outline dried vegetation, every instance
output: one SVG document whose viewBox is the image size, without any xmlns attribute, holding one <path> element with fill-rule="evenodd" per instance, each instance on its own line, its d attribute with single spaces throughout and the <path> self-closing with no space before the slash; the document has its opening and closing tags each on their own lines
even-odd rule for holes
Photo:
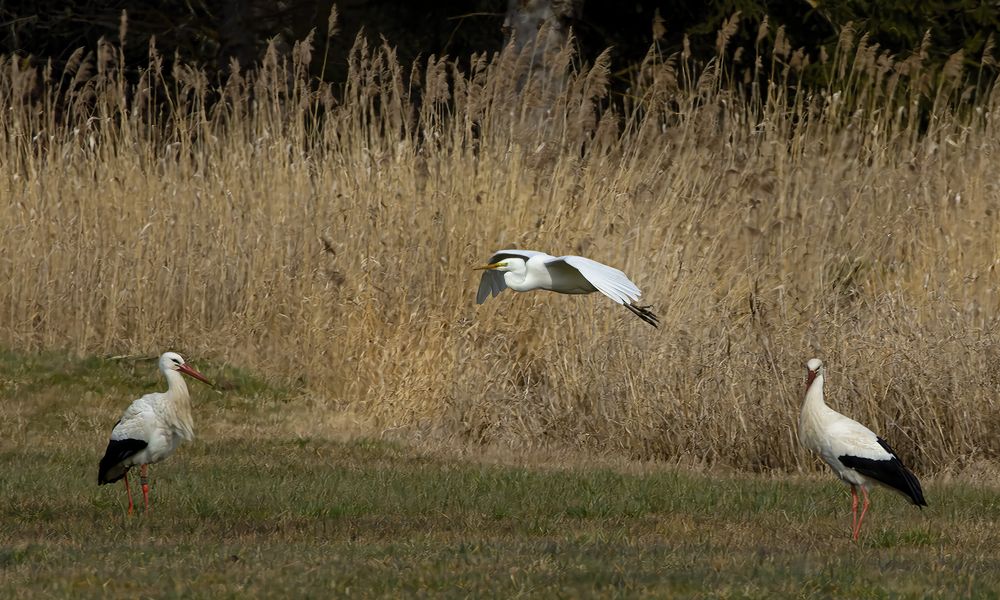
<svg viewBox="0 0 1000 600">
<path fill-rule="evenodd" d="M 154 46 L 137 76 L 112 42 L 79 51 L 61 72 L 7 56 L 0 61 L 0 344 L 23 351 L 63 348 L 82 353 L 152 353 L 168 348 L 257 370 L 329 398 L 329 410 L 349 410 L 386 429 L 517 447 L 573 446 L 590 450 L 756 470 L 813 468 L 815 461 L 796 446 L 794 426 L 807 358 L 820 355 L 830 367 L 829 402 L 882 432 L 919 471 L 954 469 L 1000 454 L 998 290 L 1000 100 L 991 85 L 992 47 L 974 68 L 959 54 L 941 70 L 926 66 L 926 44 L 908 56 L 890 56 L 849 28 L 828 57 L 836 76 L 826 85 L 808 85 L 802 77 L 811 58 L 790 48 L 781 31 L 762 31 L 756 48 L 727 49 L 726 29 L 719 33 L 719 59 L 699 66 L 685 53 L 663 57 L 654 45 L 625 96 L 609 95 L 609 56 L 583 67 L 568 49 L 554 53 L 550 69 L 566 78 L 533 77 L 526 57 L 509 51 L 457 61 L 433 56 L 412 66 L 399 65 L 390 46 L 355 42 L 348 81 L 334 85 L 309 79 L 307 65 L 321 55 L 324 41 L 303 40 L 289 57 L 271 51 L 255 70 L 237 68 L 221 86 L 194 67 L 176 61 L 168 72 Z M 662 316 L 656 331 L 601 298 L 508 293 L 478 308 L 473 302 L 478 278 L 469 268 L 502 246 L 582 254 L 625 269 Z"/>
</svg>

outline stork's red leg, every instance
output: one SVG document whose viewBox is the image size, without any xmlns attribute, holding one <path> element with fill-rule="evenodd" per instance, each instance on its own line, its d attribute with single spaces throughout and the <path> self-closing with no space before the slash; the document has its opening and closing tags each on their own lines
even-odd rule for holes
<svg viewBox="0 0 1000 600">
<path fill-rule="evenodd" d="M 853 484 L 851 485 L 852 503 L 852 535 L 857 525 L 857 516 L 858 498 L 856 490 L 856 486 Z"/>
<path fill-rule="evenodd" d="M 133 512 L 133 501 L 130 488 L 128 481 L 127 474 L 127 469 L 124 475 L 124 484 L 126 489 L 128 500 L 128 513 L 130 516 Z"/>
<path fill-rule="evenodd" d="M 862 485 L 863 501 L 863 506 L 861 514 L 856 524 L 853 536 L 853 540 L 857 540 L 859 535 L 863 519 L 870 505 L 867 489 Z"/>
<path fill-rule="evenodd" d="M 145 511 L 148 513 L 150 509 L 149 495 L 148 466 L 147 464 L 142 464 L 140 468 L 140 476 L 141 484 L 144 500 Z"/>
</svg>

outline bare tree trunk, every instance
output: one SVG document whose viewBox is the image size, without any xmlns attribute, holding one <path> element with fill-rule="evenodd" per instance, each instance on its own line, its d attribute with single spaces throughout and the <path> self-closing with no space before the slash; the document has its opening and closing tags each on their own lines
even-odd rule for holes
<svg viewBox="0 0 1000 600">
<path fill-rule="evenodd" d="M 243 69 L 251 67 L 256 63 L 254 32 L 246 24 L 247 13 L 250 8 L 245 0 L 225 0 L 221 3 L 220 10 L 221 16 L 218 29 L 219 39 L 219 67 L 228 72 L 230 58 L 236 58 Z"/>
<path fill-rule="evenodd" d="M 568 41 L 571 21 L 582 12 L 583 0 L 509 0 L 507 12 L 503 27 L 508 42 L 518 52 L 530 51 L 532 53 L 529 77 L 537 77 L 541 75 L 551 80 L 546 82 L 559 88 L 559 82 L 550 79 L 563 77 L 564 73 L 556 73 L 551 70 L 551 57 L 560 51 Z"/>
</svg>

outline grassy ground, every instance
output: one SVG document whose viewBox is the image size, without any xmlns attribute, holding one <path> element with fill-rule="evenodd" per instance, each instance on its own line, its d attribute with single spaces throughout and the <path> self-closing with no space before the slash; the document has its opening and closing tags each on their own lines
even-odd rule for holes
<svg viewBox="0 0 1000 600">
<path fill-rule="evenodd" d="M 334 596 L 558 597 L 762 597 L 772 595 L 812 597 L 981 596 L 1000 594 L 1000 499 L 994 491 L 967 483 L 924 480 L 930 507 L 920 513 L 889 492 L 877 491 L 867 528 L 859 544 L 849 542 L 849 495 L 833 478 L 771 477 L 697 473 L 655 465 L 558 460 L 551 463 L 508 454 L 501 465 L 364 437 L 351 439 L 318 427 L 305 436 L 302 415 L 319 417 L 324 407 L 292 392 L 273 389 L 243 373 L 192 362 L 230 388 L 220 395 L 192 384 L 198 439 L 152 470 L 155 509 L 150 515 L 125 516 L 122 486 L 97 487 L 96 470 L 111 425 L 134 393 L 159 387 L 153 364 L 0 354 L 0 451 L 4 468 L 0 514 L 0 597 L 182 596 L 217 597 Z"/>
</svg>

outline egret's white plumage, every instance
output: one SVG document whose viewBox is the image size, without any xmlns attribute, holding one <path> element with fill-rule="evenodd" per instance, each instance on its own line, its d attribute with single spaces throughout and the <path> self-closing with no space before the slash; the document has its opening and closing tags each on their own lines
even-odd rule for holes
<svg viewBox="0 0 1000 600">
<path fill-rule="evenodd" d="M 542 252 L 526 250 L 502 250 L 493 254 L 485 266 L 477 268 L 484 270 L 477 295 L 477 303 L 482 305 L 491 295 L 496 296 L 507 288 L 520 292 L 541 289 L 567 294 L 586 294 L 598 291 L 625 307 L 637 316 L 654 327 L 658 326 L 658 317 L 646 306 L 635 305 L 641 295 L 639 288 L 620 270 L 584 257 L 570 255 L 557 257 Z"/>
<path fill-rule="evenodd" d="M 917 506 L 927 506 L 918 480 L 904 465 L 888 443 L 862 424 L 839 413 L 825 404 L 823 392 L 825 370 L 820 360 L 815 358 L 808 361 L 807 389 L 799 419 L 799 439 L 803 446 L 817 453 L 845 483 L 851 486 L 853 523 L 852 538 L 857 539 L 864 516 L 869 506 L 868 491 L 873 483 L 889 488 L 906 496 Z M 862 488 L 864 503 L 861 516 L 857 516 L 857 487 Z"/>
<path fill-rule="evenodd" d="M 131 467 L 139 465 L 144 497 L 148 510 L 148 498 L 147 465 L 161 461 L 171 455 L 182 441 L 191 441 L 194 436 L 189 390 L 181 373 L 185 373 L 211 385 L 209 381 L 174 352 L 166 352 L 159 358 L 159 368 L 168 382 L 168 391 L 147 394 L 136 400 L 127 408 L 112 431 L 106 452 L 99 465 L 98 484 L 112 483 L 124 478 L 129 500 L 129 512 L 132 512 L 132 501 L 126 473 Z"/>
</svg>

